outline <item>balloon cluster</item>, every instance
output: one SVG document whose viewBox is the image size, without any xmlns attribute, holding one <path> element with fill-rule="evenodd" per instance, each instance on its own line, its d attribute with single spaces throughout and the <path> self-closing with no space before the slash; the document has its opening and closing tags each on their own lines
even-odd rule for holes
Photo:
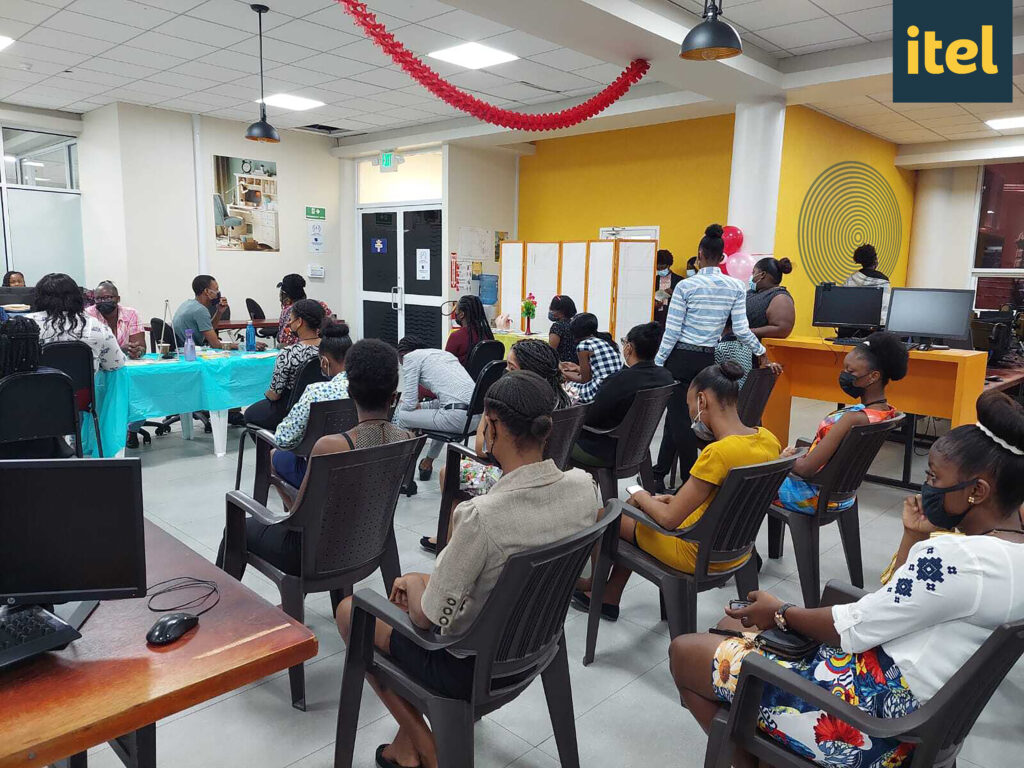
<svg viewBox="0 0 1024 768">
<path fill-rule="evenodd" d="M 647 73 L 651 65 L 644 59 L 635 59 L 608 87 L 584 102 L 556 113 L 531 114 L 502 109 L 481 100 L 447 82 L 420 60 L 391 35 L 364 3 L 357 0 L 336 0 L 369 38 L 399 66 L 425 88 L 451 106 L 468 113 L 483 121 L 510 129 L 534 131 L 554 130 L 579 124 L 603 111 L 618 100 Z"/>
<path fill-rule="evenodd" d="M 745 282 L 750 279 L 756 259 L 753 255 L 741 250 L 744 238 L 741 230 L 734 226 L 724 226 L 723 230 L 724 252 L 725 256 L 719 266 L 724 273 Z"/>
</svg>

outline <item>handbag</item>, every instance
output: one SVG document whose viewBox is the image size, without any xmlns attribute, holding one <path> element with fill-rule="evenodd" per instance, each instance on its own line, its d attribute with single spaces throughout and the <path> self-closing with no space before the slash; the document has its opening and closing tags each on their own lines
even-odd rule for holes
<svg viewBox="0 0 1024 768">
<path fill-rule="evenodd" d="M 760 631 L 754 636 L 733 630 L 715 628 L 710 628 L 709 633 L 731 637 L 735 637 L 750 643 L 752 647 L 762 652 L 771 654 L 783 660 L 792 661 L 802 660 L 813 656 L 821 645 L 818 641 L 791 630 L 783 630 L 776 628 Z"/>
</svg>

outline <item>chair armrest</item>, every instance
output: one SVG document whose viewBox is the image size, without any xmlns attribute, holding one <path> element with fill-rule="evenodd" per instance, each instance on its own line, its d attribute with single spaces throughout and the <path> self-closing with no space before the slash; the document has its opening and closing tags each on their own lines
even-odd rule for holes
<svg viewBox="0 0 1024 768">
<path fill-rule="evenodd" d="M 795 444 L 795 447 L 800 448 L 808 448 L 812 445 L 812 441 L 805 438 L 798 438 Z"/>
<path fill-rule="evenodd" d="M 253 432 L 254 440 L 261 441 L 268 443 L 270 447 L 275 449 L 279 447 L 276 442 L 274 433 L 262 428 Z"/>
<path fill-rule="evenodd" d="M 794 672 L 756 653 L 750 653 L 743 659 L 740 677 L 737 686 L 736 699 L 742 695 L 742 690 L 749 678 L 754 678 L 793 694 L 804 701 L 848 723 L 869 736 L 884 738 L 897 738 L 902 741 L 919 742 L 921 738 L 914 738 L 913 731 L 924 723 L 919 710 L 907 716 L 896 718 L 879 718 L 865 714 L 862 710 L 846 702 L 841 698 L 805 679 Z"/>
<path fill-rule="evenodd" d="M 420 629 L 411 620 L 407 613 L 392 603 L 382 595 L 369 589 L 363 589 L 355 594 L 353 601 L 353 619 L 355 611 L 362 611 L 388 624 L 393 630 L 409 639 L 418 646 L 428 650 L 440 650 L 455 644 L 457 640 L 444 637 L 433 631 Z"/>
<path fill-rule="evenodd" d="M 622 515 L 629 517 L 667 536 L 679 536 L 688 529 L 675 529 L 671 530 L 664 528 L 646 513 L 642 510 L 620 501 L 621 507 Z"/>
<path fill-rule="evenodd" d="M 582 431 L 596 435 L 609 435 L 616 436 L 618 435 L 613 435 L 619 427 L 603 429 L 583 424 Z"/>
<path fill-rule="evenodd" d="M 828 607 L 856 602 L 862 597 L 867 594 L 866 590 L 859 588 L 838 580 L 829 580 L 826 584 L 820 600 L 819 607 Z"/>
<path fill-rule="evenodd" d="M 266 525 L 274 525 L 287 521 L 291 515 L 277 515 L 262 504 L 241 491 L 233 490 L 226 493 L 226 502 L 229 508 L 233 507 L 247 513 L 260 522 Z"/>
<path fill-rule="evenodd" d="M 461 455 L 463 457 L 484 465 L 498 466 L 496 463 L 476 453 L 473 449 L 458 443 L 447 443 L 447 450 Z"/>
</svg>

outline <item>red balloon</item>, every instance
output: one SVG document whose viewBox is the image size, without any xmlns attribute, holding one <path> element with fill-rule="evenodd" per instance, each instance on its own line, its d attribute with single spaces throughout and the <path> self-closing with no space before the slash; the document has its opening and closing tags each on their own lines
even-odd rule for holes
<svg viewBox="0 0 1024 768">
<path fill-rule="evenodd" d="M 737 227 L 729 225 L 723 228 L 724 252 L 727 256 L 737 252 L 742 248 L 743 240 L 743 232 Z"/>
<path fill-rule="evenodd" d="M 729 275 L 728 266 L 729 256 L 725 255 L 722 260 L 718 265 L 720 269 L 725 275 Z"/>
</svg>

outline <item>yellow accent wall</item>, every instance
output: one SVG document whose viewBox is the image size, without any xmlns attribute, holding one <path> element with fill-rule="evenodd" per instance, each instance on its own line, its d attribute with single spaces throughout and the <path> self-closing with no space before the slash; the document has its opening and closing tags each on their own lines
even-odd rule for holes
<svg viewBox="0 0 1024 768">
<path fill-rule="evenodd" d="M 705 226 L 716 221 L 726 225 L 734 118 L 732 114 L 635 128 L 536 141 L 536 154 L 520 158 L 518 239 L 548 241 L 597 239 L 600 227 L 661 225 L 660 247 L 670 249 L 675 256 L 674 271 L 684 274 L 686 261 L 695 254 Z"/>
<path fill-rule="evenodd" d="M 798 224 L 802 205 L 809 189 L 822 172 L 839 162 L 857 162 L 866 164 L 881 174 L 895 193 L 901 224 L 902 234 L 895 268 L 889 276 L 893 286 L 905 286 L 916 177 L 916 172 L 896 168 L 894 164 L 897 146 L 802 106 L 787 107 L 780 178 L 775 249 L 775 258 L 790 257 L 795 270 L 783 281 L 794 297 L 798 317 L 793 335 L 833 336 L 831 329 L 815 328 L 811 325 L 813 308 L 814 284 L 802 265 L 798 245 Z M 852 259 L 851 249 L 849 265 L 850 274 L 858 269 Z"/>
</svg>

